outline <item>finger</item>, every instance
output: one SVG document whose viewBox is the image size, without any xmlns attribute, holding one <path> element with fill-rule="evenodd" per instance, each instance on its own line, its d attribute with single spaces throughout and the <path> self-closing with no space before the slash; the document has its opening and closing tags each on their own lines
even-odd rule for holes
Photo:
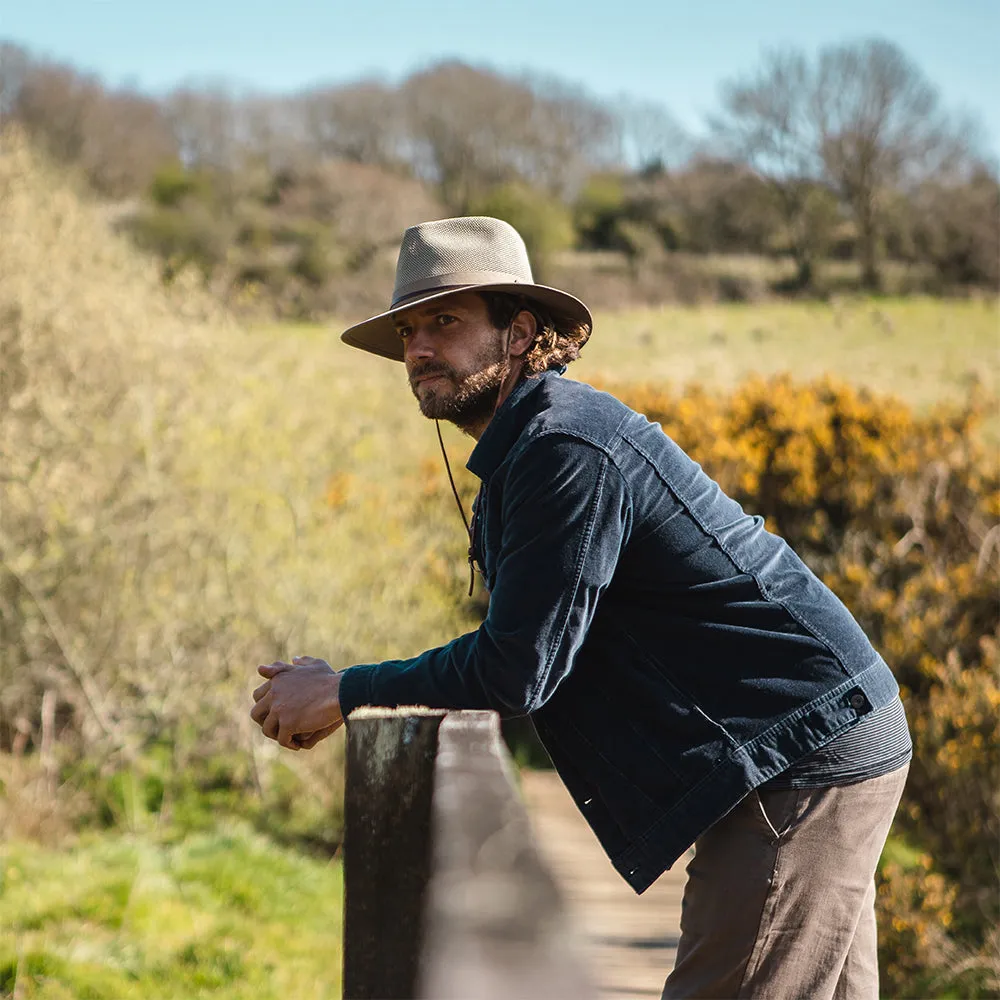
<svg viewBox="0 0 1000 1000">
<path fill-rule="evenodd" d="M 259 686 L 254 690 L 252 695 L 255 702 L 261 701 L 259 700 L 271 690 L 271 682 L 269 679 Z"/>
<path fill-rule="evenodd" d="M 296 738 L 299 745 L 302 749 L 310 749 L 330 735 L 341 725 L 338 723 L 323 728 L 311 734 L 301 734 Z"/>
<path fill-rule="evenodd" d="M 292 664 L 285 663 L 281 661 L 277 661 L 267 665 L 260 665 L 257 672 L 262 676 L 269 679 L 283 672 L 294 669 Z"/>
<path fill-rule="evenodd" d="M 277 713 L 273 712 L 268 715 L 266 719 L 262 724 L 262 730 L 265 736 L 273 740 L 278 739 L 280 724 Z"/>
<path fill-rule="evenodd" d="M 277 741 L 283 748 L 298 750 L 300 747 L 296 740 L 296 734 L 289 728 L 283 726 L 279 728 L 277 735 Z"/>
<path fill-rule="evenodd" d="M 338 722 L 325 727 L 316 734 L 315 735 L 315 739 L 312 740 L 309 748 L 324 739 L 331 735 L 343 725 L 342 721 L 338 721 Z"/>
<path fill-rule="evenodd" d="M 309 656 L 297 656 L 292 659 L 292 665 L 304 665 L 314 663 L 325 662 L 315 657 Z"/>
<path fill-rule="evenodd" d="M 253 721 L 262 726 L 269 713 L 272 706 L 273 696 L 272 692 L 267 692 L 254 706 L 250 712 L 250 716 Z"/>
</svg>

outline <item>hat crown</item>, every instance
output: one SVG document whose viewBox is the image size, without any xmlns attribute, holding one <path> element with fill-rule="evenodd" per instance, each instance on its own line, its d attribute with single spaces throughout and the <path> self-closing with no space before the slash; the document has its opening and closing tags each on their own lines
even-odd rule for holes
<svg viewBox="0 0 1000 1000">
<path fill-rule="evenodd" d="M 393 302 L 394 307 L 405 298 L 431 289 L 485 283 L 534 283 L 525 242 L 512 226 L 498 219 L 487 217 L 463 217 L 424 223 L 408 228 L 404 234 L 397 263 Z"/>
</svg>

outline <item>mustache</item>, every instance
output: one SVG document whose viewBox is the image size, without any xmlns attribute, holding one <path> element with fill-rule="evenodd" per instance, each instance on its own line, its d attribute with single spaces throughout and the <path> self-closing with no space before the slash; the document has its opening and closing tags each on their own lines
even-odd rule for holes
<svg viewBox="0 0 1000 1000">
<path fill-rule="evenodd" d="M 451 366 L 445 363 L 439 362 L 430 362 L 420 365 L 415 365 L 408 370 L 408 378 L 411 384 L 420 378 L 429 375 L 442 375 L 450 378 L 454 378 L 455 372 Z"/>
</svg>

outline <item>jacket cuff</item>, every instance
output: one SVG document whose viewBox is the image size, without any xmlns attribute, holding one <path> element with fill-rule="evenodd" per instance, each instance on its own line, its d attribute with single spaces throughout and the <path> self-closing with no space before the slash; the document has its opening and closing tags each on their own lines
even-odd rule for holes
<svg viewBox="0 0 1000 1000">
<path fill-rule="evenodd" d="M 340 674 L 339 700 L 342 716 L 346 719 L 353 710 L 360 706 L 372 704 L 372 673 L 375 669 L 373 665 L 364 665 L 349 668 Z"/>
</svg>

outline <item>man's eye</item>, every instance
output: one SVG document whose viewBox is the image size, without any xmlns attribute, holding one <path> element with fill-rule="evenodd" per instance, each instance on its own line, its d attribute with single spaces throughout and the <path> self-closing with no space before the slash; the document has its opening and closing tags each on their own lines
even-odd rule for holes
<svg viewBox="0 0 1000 1000">
<path fill-rule="evenodd" d="M 437 316 L 437 321 L 439 325 L 447 325 L 451 323 L 456 321 L 456 317 L 448 314 L 441 314 Z"/>
<path fill-rule="evenodd" d="M 404 340 L 410 336 L 412 331 L 410 327 L 398 327 L 397 332 L 399 337 Z"/>
</svg>

